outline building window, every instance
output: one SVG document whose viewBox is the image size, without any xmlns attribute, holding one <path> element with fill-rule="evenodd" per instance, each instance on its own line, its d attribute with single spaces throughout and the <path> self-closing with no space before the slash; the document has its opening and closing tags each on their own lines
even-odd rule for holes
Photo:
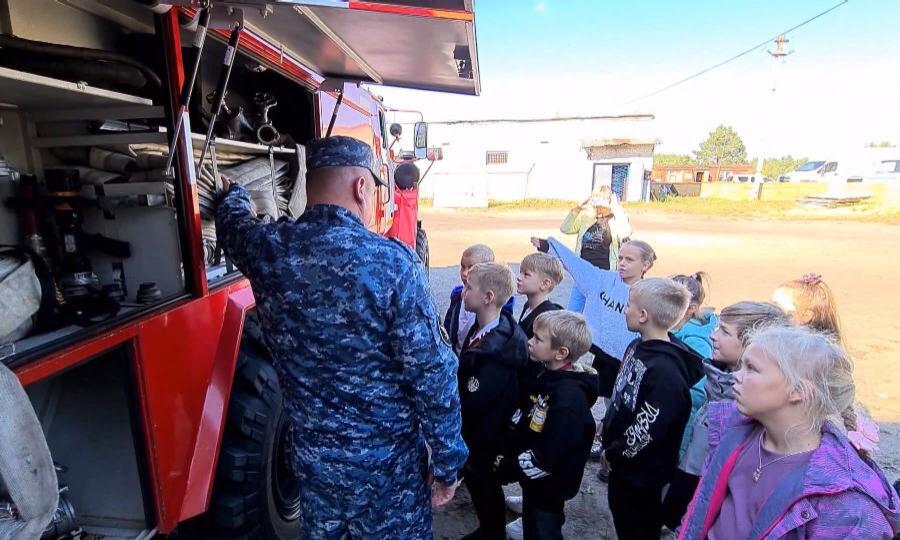
<svg viewBox="0 0 900 540">
<path fill-rule="evenodd" d="M 508 161 L 508 151 L 486 151 L 486 165 L 499 164 L 506 164 Z"/>
</svg>

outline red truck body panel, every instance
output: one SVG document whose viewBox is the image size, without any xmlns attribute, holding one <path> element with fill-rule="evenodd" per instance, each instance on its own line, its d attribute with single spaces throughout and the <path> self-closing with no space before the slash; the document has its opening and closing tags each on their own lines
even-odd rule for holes
<svg viewBox="0 0 900 540">
<path fill-rule="evenodd" d="M 203 297 L 160 311 L 31 363 L 16 371 L 21 381 L 26 386 L 74 367 L 114 348 L 125 347 L 129 350 L 139 396 L 148 468 L 157 518 L 156 526 L 162 532 L 172 531 L 179 522 L 203 512 L 208 504 L 235 365 L 245 315 L 255 304 L 248 281 L 242 278 Z"/>
</svg>

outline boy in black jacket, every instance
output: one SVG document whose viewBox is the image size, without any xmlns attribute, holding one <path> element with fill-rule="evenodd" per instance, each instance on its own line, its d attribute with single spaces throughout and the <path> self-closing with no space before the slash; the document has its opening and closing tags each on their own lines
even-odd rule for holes
<svg viewBox="0 0 900 540">
<path fill-rule="evenodd" d="M 521 526 L 525 540 L 540 539 L 562 539 L 562 527 L 565 521 L 564 504 L 578 493 L 595 433 L 595 421 L 590 411 L 599 393 L 599 378 L 593 368 L 573 363 L 591 346 L 591 332 L 582 315 L 567 311 L 552 311 L 537 316 L 534 322 L 534 335 L 528 343 L 530 361 L 540 367 L 534 376 L 525 378 L 520 396 L 520 405 L 511 418 L 511 430 L 504 453 L 496 458 L 495 467 L 502 482 L 519 481 L 523 493 Z M 519 528 L 519 523 L 512 522 L 507 530 Z"/>
<path fill-rule="evenodd" d="M 467 282 L 468 275 L 475 264 L 494 262 L 495 256 L 491 248 L 482 244 L 476 244 L 469 247 L 463 252 L 460 262 L 460 275 L 461 285 L 454 287 L 450 294 L 450 303 L 444 319 L 444 327 L 447 332 L 452 347 L 456 355 L 460 354 L 466 338 L 475 321 L 475 314 L 465 310 L 462 299 L 463 290 Z M 512 313 L 514 305 L 513 297 L 511 296 L 504 306 L 504 309 Z"/>
<path fill-rule="evenodd" d="M 513 294 L 514 278 L 508 266 L 495 263 L 481 263 L 474 266 L 469 273 L 463 294 L 464 308 L 476 315 L 476 320 L 465 341 L 460 356 L 458 379 L 462 416 L 462 435 L 469 449 L 469 458 L 464 471 L 464 478 L 479 520 L 479 529 L 464 538 L 505 540 L 505 500 L 501 486 L 493 472 L 492 463 L 499 452 L 501 435 L 516 405 L 519 373 L 527 360 L 526 339 L 510 313 L 501 308 Z"/>
<path fill-rule="evenodd" d="M 564 269 L 559 259 L 546 253 L 533 253 L 528 255 L 522 260 L 517 281 L 517 293 L 525 295 L 527 299 L 519 318 L 519 324 L 528 340 L 533 337 L 533 325 L 536 318 L 544 312 L 564 309 L 561 306 L 549 300 L 549 296 L 557 285 L 562 281 Z"/>
<path fill-rule="evenodd" d="M 690 293 L 684 286 L 666 278 L 647 278 L 632 286 L 624 313 L 628 329 L 642 335 L 627 347 L 616 381 L 611 402 L 603 421 L 602 439 L 605 457 L 610 466 L 608 500 L 618 538 L 622 540 L 659 538 L 662 525 L 661 498 L 663 486 L 668 482 L 676 468 L 681 438 L 691 410 L 690 388 L 703 377 L 702 358 L 668 332 L 683 316 L 690 301 Z"/>
</svg>

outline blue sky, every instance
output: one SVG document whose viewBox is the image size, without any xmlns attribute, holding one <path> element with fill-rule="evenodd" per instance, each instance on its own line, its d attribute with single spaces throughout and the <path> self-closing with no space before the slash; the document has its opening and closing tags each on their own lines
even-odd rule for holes
<svg viewBox="0 0 900 540">
<path fill-rule="evenodd" d="M 432 120 L 510 117 L 536 117 L 647 112 L 657 115 L 654 128 L 662 143 L 660 151 L 685 152 L 695 148 L 699 140 L 720 123 L 731 124 L 742 135 L 751 153 L 806 155 L 847 152 L 871 140 L 900 139 L 900 0 L 850 0 L 838 9 L 788 35 L 790 49 L 796 50 L 780 69 L 778 90 L 772 99 L 773 62 L 762 48 L 706 75 L 654 97 L 628 104 L 632 100 L 723 60 L 838 3 L 839 0 L 617 1 L 548 0 L 536 1 L 475 0 L 482 96 L 475 98 L 396 89 L 376 89 L 390 106 L 419 108 Z"/>
</svg>

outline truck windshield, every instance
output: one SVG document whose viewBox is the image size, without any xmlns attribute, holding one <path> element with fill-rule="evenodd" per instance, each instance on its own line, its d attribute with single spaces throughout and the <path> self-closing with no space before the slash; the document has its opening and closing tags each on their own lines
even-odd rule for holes
<svg viewBox="0 0 900 540">
<path fill-rule="evenodd" d="M 826 162 L 822 161 L 810 161 L 805 163 L 796 169 L 798 171 L 812 171 L 816 170 L 822 166 Z"/>
</svg>

